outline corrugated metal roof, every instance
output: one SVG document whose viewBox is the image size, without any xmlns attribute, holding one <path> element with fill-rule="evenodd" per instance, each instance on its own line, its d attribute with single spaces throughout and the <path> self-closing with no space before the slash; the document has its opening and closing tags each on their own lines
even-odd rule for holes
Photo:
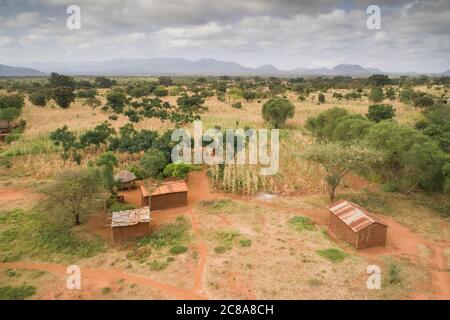
<svg viewBox="0 0 450 320">
<path fill-rule="evenodd" d="M 121 211 L 112 213 L 112 221 L 111 226 L 112 228 L 117 227 L 132 226 L 142 222 L 150 222 L 151 219 L 150 214 L 150 207 L 143 207 L 143 208 Z"/>
<path fill-rule="evenodd" d="M 149 197 L 149 194 L 147 190 L 144 186 L 140 185 L 140 190 L 143 198 L 144 197 Z"/>
<path fill-rule="evenodd" d="M 170 182 L 166 182 L 157 187 L 151 194 L 153 196 L 161 195 L 163 194 L 174 193 L 187 192 L 188 190 L 187 186 L 185 182 L 186 181 L 172 181 Z"/>
<path fill-rule="evenodd" d="M 358 205 L 346 200 L 340 200 L 327 208 L 355 232 L 357 232 L 362 229 L 376 222 L 385 225 L 383 222 L 370 216 L 366 210 Z"/>
</svg>

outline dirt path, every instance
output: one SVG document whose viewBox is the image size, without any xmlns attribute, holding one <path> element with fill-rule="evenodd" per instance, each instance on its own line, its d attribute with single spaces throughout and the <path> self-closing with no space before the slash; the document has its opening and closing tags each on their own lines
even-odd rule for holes
<svg viewBox="0 0 450 320">
<path fill-rule="evenodd" d="M 423 289 L 418 288 L 416 292 L 411 293 L 413 299 L 427 299 L 431 297 L 433 299 L 450 299 L 450 274 L 447 270 L 450 266 L 447 265 L 447 259 L 445 255 L 445 249 L 450 247 L 450 242 L 437 242 L 428 240 L 413 232 L 390 217 L 375 215 L 381 220 L 387 223 L 389 226 L 387 242 L 385 247 L 379 247 L 360 250 L 356 253 L 373 261 L 378 261 L 383 256 L 389 255 L 400 256 L 407 256 L 417 261 L 422 258 L 418 248 L 421 244 L 430 250 L 429 256 L 425 258 L 431 277 L 431 288 Z M 328 230 L 328 211 L 325 209 L 302 209 L 279 206 L 270 202 L 248 197 L 234 197 L 234 198 L 252 202 L 264 207 L 272 209 L 282 213 L 296 213 L 310 217 L 320 226 L 325 229 L 333 240 L 337 242 L 342 242 Z"/>
<path fill-rule="evenodd" d="M 111 283 L 123 280 L 139 285 L 150 287 L 158 290 L 172 297 L 182 299 L 194 300 L 205 299 L 205 297 L 200 295 L 195 292 L 162 283 L 140 275 L 126 273 L 119 270 L 108 270 L 87 268 L 83 267 L 81 270 L 81 278 L 88 278 L 89 280 L 98 281 L 100 278 L 102 282 L 107 281 Z M 4 263 L 0 264 L 0 269 L 27 269 L 44 271 L 60 275 L 66 275 L 66 267 L 58 264 L 40 263 L 16 262 L 18 263 Z"/>
<path fill-rule="evenodd" d="M 88 268 L 81 268 L 82 277 L 86 278 L 93 282 L 108 282 L 111 284 L 120 280 L 124 280 L 135 284 L 149 287 L 160 291 L 173 298 L 193 300 L 204 299 L 208 299 L 204 287 L 204 277 L 208 256 L 208 249 L 201 236 L 201 231 L 193 209 L 197 201 L 219 198 L 220 195 L 211 192 L 208 179 L 205 172 L 201 171 L 197 171 L 190 174 L 188 183 L 189 189 L 187 207 L 168 210 L 161 212 L 155 212 L 155 215 L 160 218 L 159 224 L 181 215 L 186 215 L 191 219 L 192 229 L 198 244 L 199 262 L 194 271 L 194 283 L 192 289 L 188 290 L 163 283 L 141 275 L 126 273 L 122 271 L 111 269 L 107 270 Z M 56 264 L 44 263 L 19 262 L 15 263 L 0 263 L 0 269 L 27 269 L 38 270 L 60 275 L 66 275 L 66 266 Z M 21 192 L 6 191 L 0 189 L 0 198 L 8 200 L 19 199 L 27 193 Z M 127 197 L 133 197 L 134 193 L 128 192 Z M 137 199 L 131 198 L 137 203 Z"/>
</svg>

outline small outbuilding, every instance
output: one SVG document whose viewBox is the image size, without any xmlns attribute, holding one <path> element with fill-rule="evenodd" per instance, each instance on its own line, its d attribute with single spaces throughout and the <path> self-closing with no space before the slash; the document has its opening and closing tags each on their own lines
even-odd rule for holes
<svg viewBox="0 0 450 320">
<path fill-rule="evenodd" d="M 181 207 L 187 205 L 188 188 L 185 181 L 181 180 L 182 181 L 175 181 L 165 182 L 158 186 L 150 193 L 141 185 L 142 205 L 145 206 L 149 206 L 151 211 L 158 210 L 163 210 L 173 208 Z"/>
<path fill-rule="evenodd" d="M 113 236 L 114 241 L 119 242 L 127 240 L 144 236 L 150 233 L 150 223 L 151 219 L 149 207 L 143 207 L 143 208 L 121 211 L 112 213 L 112 220 L 111 225 Z"/>
<path fill-rule="evenodd" d="M 388 226 L 383 222 L 369 214 L 366 210 L 358 205 L 346 200 L 341 200 L 328 207 L 329 211 L 329 223 L 331 231 L 340 238 L 358 249 L 380 246 L 385 246 L 387 235 L 387 230 Z"/>
<path fill-rule="evenodd" d="M 137 178 L 134 173 L 131 172 L 126 170 L 122 170 L 124 171 L 120 171 L 115 177 L 115 179 L 119 184 L 119 189 L 122 190 L 132 189 L 136 188 L 136 182 Z"/>
</svg>

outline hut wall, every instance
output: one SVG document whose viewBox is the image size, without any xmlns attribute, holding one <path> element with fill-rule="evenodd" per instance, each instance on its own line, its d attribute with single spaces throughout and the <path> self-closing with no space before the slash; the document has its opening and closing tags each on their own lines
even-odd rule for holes
<svg viewBox="0 0 450 320">
<path fill-rule="evenodd" d="M 387 235 L 387 227 L 378 223 L 374 223 L 369 226 L 357 232 L 357 249 L 379 246 L 385 246 L 386 239 Z"/>
<path fill-rule="evenodd" d="M 356 248 L 357 244 L 357 236 L 355 232 L 347 225 L 335 215 L 334 214 L 330 212 L 329 215 L 329 222 L 331 231 L 337 236 L 341 239 L 347 242 Z"/>
<path fill-rule="evenodd" d="M 135 225 L 129 226 L 118 227 L 112 228 L 113 230 L 113 237 L 114 241 L 118 241 L 118 242 L 139 237 L 146 235 L 150 232 L 150 223 L 148 222 L 142 222 Z"/>
<path fill-rule="evenodd" d="M 180 192 L 178 193 L 172 193 L 153 196 L 151 196 L 150 205 L 150 210 L 152 211 L 157 210 L 161 210 L 180 207 L 188 205 L 187 204 L 187 192 Z"/>
</svg>

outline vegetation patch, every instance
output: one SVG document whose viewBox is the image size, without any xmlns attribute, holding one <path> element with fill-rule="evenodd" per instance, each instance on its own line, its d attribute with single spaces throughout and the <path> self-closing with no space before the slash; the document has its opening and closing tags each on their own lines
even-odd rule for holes
<svg viewBox="0 0 450 320">
<path fill-rule="evenodd" d="M 188 248 L 185 246 L 181 245 L 178 245 L 174 246 L 169 250 L 171 254 L 177 255 L 182 254 L 188 251 Z"/>
<path fill-rule="evenodd" d="M 0 287 L 0 300 L 23 300 L 34 295 L 36 292 L 36 288 L 32 286 L 26 285 L 23 285 L 19 286 L 6 286 Z"/>
<path fill-rule="evenodd" d="M 344 252 L 338 249 L 333 248 L 329 248 L 329 249 L 320 250 L 316 251 L 318 255 L 334 263 L 338 263 L 343 261 L 347 256 L 348 255 Z"/>
<path fill-rule="evenodd" d="M 46 260 L 52 260 L 59 258 L 69 260 L 73 260 L 92 257 L 106 249 L 105 243 L 99 238 L 88 233 L 84 230 L 81 232 L 77 232 L 65 224 L 60 224 L 50 223 L 46 214 L 34 209 L 28 212 L 19 209 L 8 213 L 5 222 L 8 227 L 0 232 L 0 261 L 16 261 L 23 257 L 28 256 L 39 257 Z"/>
<path fill-rule="evenodd" d="M 289 220 L 289 224 L 296 230 L 300 232 L 305 231 L 303 230 L 310 231 L 314 231 L 316 228 L 314 221 L 308 217 L 304 216 L 295 216 Z"/>
<path fill-rule="evenodd" d="M 189 228 L 190 226 L 186 217 L 181 216 L 176 219 L 175 223 L 169 223 L 164 225 L 156 231 L 138 240 L 138 246 L 149 245 L 154 248 L 159 249 L 170 246 L 180 245 L 190 239 Z"/>
</svg>

